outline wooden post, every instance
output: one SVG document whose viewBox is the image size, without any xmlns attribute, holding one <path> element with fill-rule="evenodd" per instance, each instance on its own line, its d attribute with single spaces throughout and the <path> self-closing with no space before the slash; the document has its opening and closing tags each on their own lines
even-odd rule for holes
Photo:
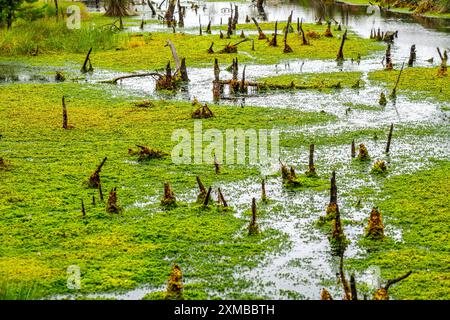
<svg viewBox="0 0 450 320">
<path fill-rule="evenodd" d="M 249 231 L 249 235 L 254 235 L 259 233 L 259 227 L 256 221 L 256 216 L 257 212 L 256 205 L 256 200 L 254 197 L 252 200 L 252 204 L 251 208 L 252 216 L 251 221 L 248 227 Z"/>
<path fill-rule="evenodd" d="M 388 138 L 385 152 L 388 153 L 389 153 L 390 149 L 391 142 L 393 130 L 394 127 L 393 122 L 390 127 L 389 134 L 388 133 Z"/>
<path fill-rule="evenodd" d="M 385 55 L 386 67 L 385 65 L 386 70 L 391 70 L 393 69 L 393 65 L 391 57 L 391 45 L 389 44 L 388 43 Z"/>
<path fill-rule="evenodd" d="M 66 97 L 62 96 L 62 111 L 63 123 L 62 127 L 65 129 L 68 129 L 68 119 L 67 110 L 65 102 L 65 98 Z"/>
</svg>

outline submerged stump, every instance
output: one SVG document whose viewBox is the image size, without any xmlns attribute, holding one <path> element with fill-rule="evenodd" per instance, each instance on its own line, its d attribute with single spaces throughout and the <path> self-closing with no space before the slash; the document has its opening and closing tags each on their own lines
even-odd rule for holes
<svg viewBox="0 0 450 320">
<path fill-rule="evenodd" d="M 252 200 L 251 212 L 252 210 L 252 216 L 251 221 L 248 227 L 249 233 L 249 235 L 254 235 L 259 234 L 259 227 L 256 221 L 256 216 L 257 212 L 256 205 L 256 200 L 254 197 Z"/>
<path fill-rule="evenodd" d="M 117 194 L 117 188 L 115 187 L 110 191 L 106 208 L 106 211 L 109 213 L 116 213 L 116 214 L 120 213 L 122 209 L 121 208 L 118 203 Z"/>
<path fill-rule="evenodd" d="M 359 153 L 357 157 L 358 160 L 362 161 L 366 161 L 370 160 L 370 157 L 367 149 L 365 145 L 361 143 L 359 146 Z"/>
<path fill-rule="evenodd" d="M 175 195 L 169 183 L 165 183 L 164 186 L 164 194 L 162 199 L 161 200 L 161 205 L 168 207 L 176 205 L 176 200 Z"/>
</svg>

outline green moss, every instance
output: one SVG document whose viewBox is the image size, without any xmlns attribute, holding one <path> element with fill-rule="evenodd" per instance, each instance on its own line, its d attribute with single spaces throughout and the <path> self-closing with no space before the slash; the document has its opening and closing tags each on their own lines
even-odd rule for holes
<svg viewBox="0 0 450 320">
<path fill-rule="evenodd" d="M 391 225 L 402 230 L 403 243 L 395 242 L 390 239 L 386 239 L 373 246 L 367 247 L 368 251 L 361 259 L 351 259 L 347 261 L 349 266 L 362 270 L 372 266 L 380 267 L 383 279 L 393 279 L 410 270 L 414 271 L 411 276 L 392 287 L 389 291 L 390 295 L 397 299 L 437 299 L 448 300 L 450 296 L 450 273 L 448 267 L 450 261 L 449 256 L 450 244 L 448 240 L 448 227 L 450 220 L 448 213 L 450 202 L 448 195 L 450 191 L 448 181 L 450 177 L 450 161 L 439 161 L 433 168 L 410 175 L 401 175 L 390 178 L 385 182 L 379 198 L 387 198 L 377 204 L 382 211 L 385 225 Z"/>
</svg>

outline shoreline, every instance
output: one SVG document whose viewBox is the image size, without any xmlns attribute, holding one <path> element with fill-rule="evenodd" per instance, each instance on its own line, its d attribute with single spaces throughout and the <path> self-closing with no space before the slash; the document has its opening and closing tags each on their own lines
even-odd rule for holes
<svg viewBox="0 0 450 320">
<path fill-rule="evenodd" d="M 450 21 L 450 13 L 445 13 L 429 12 L 422 14 L 418 14 L 408 10 L 408 8 L 391 8 L 389 9 L 385 8 L 381 8 L 383 12 L 401 13 L 419 17 L 430 18 L 445 19 L 449 19 Z M 337 4 L 343 4 L 351 6 L 361 6 L 367 7 L 371 4 L 367 1 L 366 3 L 362 3 L 358 1 L 347 0 L 343 1 L 339 0 L 334 2 Z"/>
</svg>

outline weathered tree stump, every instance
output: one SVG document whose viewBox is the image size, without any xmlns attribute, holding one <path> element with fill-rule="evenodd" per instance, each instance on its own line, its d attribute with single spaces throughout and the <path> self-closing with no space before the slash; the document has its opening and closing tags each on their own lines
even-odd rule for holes
<svg viewBox="0 0 450 320">
<path fill-rule="evenodd" d="M 90 48 L 86 56 L 85 60 L 81 69 L 82 74 L 83 73 L 92 72 L 94 70 L 92 66 L 91 60 L 90 59 L 90 55 L 92 51 L 92 48 Z M 89 66 L 88 68 L 88 64 L 89 62 Z"/>
<path fill-rule="evenodd" d="M 355 141 L 353 138 L 351 145 L 351 157 L 354 158 L 356 157 L 356 150 L 355 145 Z"/>
<path fill-rule="evenodd" d="M 328 21 L 327 24 L 327 28 L 325 32 L 324 31 L 324 36 L 327 37 L 333 37 L 333 35 L 331 31 L 331 21 Z"/>
<path fill-rule="evenodd" d="M 203 106 L 199 106 L 192 114 L 191 117 L 197 119 L 204 119 L 214 117 L 214 115 L 213 113 L 205 103 Z"/>
<path fill-rule="evenodd" d="M 444 50 L 443 55 L 438 47 L 437 50 L 441 60 L 441 63 L 438 72 L 438 76 L 446 76 L 447 74 L 447 63 L 448 57 L 447 52 L 448 51 Z"/>
<path fill-rule="evenodd" d="M 214 156 L 214 162 L 215 172 L 216 174 L 220 174 L 220 165 L 216 156 L 215 154 Z"/>
<path fill-rule="evenodd" d="M 203 204 L 205 200 L 207 192 L 207 191 L 202 182 L 201 181 L 199 176 L 196 176 L 197 183 L 199 188 L 199 193 L 197 197 L 197 201 L 195 201 L 199 204 Z"/>
<path fill-rule="evenodd" d="M 168 283 L 165 295 L 165 299 L 168 300 L 184 300 L 183 293 L 182 271 L 181 271 L 180 267 L 176 264 L 174 264 L 172 268 L 171 273 L 169 277 Z"/>
<path fill-rule="evenodd" d="M 386 95 L 385 96 L 384 92 L 381 92 L 380 96 L 379 103 L 381 106 L 386 106 L 387 102 Z"/>
<path fill-rule="evenodd" d="M 254 23 L 257 28 L 259 36 L 258 37 L 259 40 L 262 40 L 267 39 L 266 35 L 265 35 L 255 18 L 252 18 L 252 19 Z"/>
<path fill-rule="evenodd" d="M 132 155 L 134 154 L 138 154 L 138 160 L 139 162 L 148 161 L 154 159 L 161 159 L 167 156 L 168 154 L 158 149 L 150 148 L 146 146 L 136 145 L 139 149 L 138 151 L 134 151 L 131 149 L 128 150 L 128 153 Z"/>
<path fill-rule="evenodd" d="M 227 208 L 228 206 L 228 205 L 224 197 L 220 188 L 218 188 L 218 205 L 220 206 L 224 206 L 222 207 Z"/>
<path fill-rule="evenodd" d="M 410 55 L 408 61 L 408 65 L 409 67 L 413 67 L 413 65 L 416 59 L 416 46 L 413 44 L 411 47 L 410 51 Z"/>
<path fill-rule="evenodd" d="M 388 153 L 389 153 L 390 149 L 391 142 L 392 138 L 393 130 L 394 127 L 393 122 L 390 127 L 389 134 L 388 132 L 388 136 L 385 152 Z"/>
<path fill-rule="evenodd" d="M 107 159 L 107 157 L 105 157 L 101 163 L 97 168 L 91 175 L 87 183 L 90 188 L 99 188 L 100 184 L 100 174 L 101 170 Z"/>
<path fill-rule="evenodd" d="M 391 45 L 389 44 L 388 43 L 387 48 L 385 54 L 385 60 L 386 66 L 385 64 L 385 69 L 388 70 L 388 71 L 393 69 L 393 65 L 391 55 Z"/>
<path fill-rule="evenodd" d="M 381 210 L 377 210 L 377 208 L 373 207 L 368 222 L 368 224 L 366 232 L 366 237 L 370 238 L 374 240 L 379 240 L 384 238 L 384 226 L 382 220 Z"/>
<path fill-rule="evenodd" d="M 344 45 L 347 38 L 347 30 L 345 30 L 344 34 L 343 34 L 339 50 L 337 56 L 337 60 L 340 61 L 344 60 L 344 56 L 343 51 Z"/>
<path fill-rule="evenodd" d="M 84 203 L 83 199 L 82 201 L 81 199 L 81 210 L 82 218 L 85 218 L 86 214 Z"/>
<path fill-rule="evenodd" d="M 65 102 L 65 98 L 66 97 L 62 96 L 62 117 L 63 119 L 62 124 L 63 122 L 62 126 L 64 129 L 68 129 L 68 119 L 67 110 Z"/>
<path fill-rule="evenodd" d="M 330 293 L 324 288 L 323 288 L 321 292 L 321 300 L 333 300 L 333 299 Z"/>
<path fill-rule="evenodd" d="M 256 221 L 257 208 L 256 207 L 256 200 L 254 197 L 252 200 L 252 204 L 251 208 L 252 216 L 251 221 L 248 227 L 249 233 L 249 235 L 254 235 L 259 234 L 259 226 Z"/>
<path fill-rule="evenodd" d="M 122 209 L 121 208 L 118 203 L 117 194 L 117 188 L 115 187 L 110 191 L 106 208 L 106 211 L 109 213 L 114 213 L 116 214 L 120 213 Z"/>
<path fill-rule="evenodd" d="M 287 39 L 290 27 L 291 27 L 292 16 L 293 12 L 291 10 L 291 13 L 288 18 L 287 24 L 285 28 L 284 35 L 284 46 L 283 53 L 289 53 L 293 52 L 292 48 L 287 44 Z"/>
<path fill-rule="evenodd" d="M 386 285 L 385 286 L 378 289 L 375 293 L 373 297 L 373 300 L 389 300 L 389 296 L 388 291 L 389 287 L 398 282 L 403 280 L 408 277 L 412 274 L 412 271 L 409 271 L 409 272 L 402 276 L 398 278 L 390 280 L 388 280 Z"/>
<path fill-rule="evenodd" d="M 165 14 L 164 19 L 164 20 L 168 27 L 171 27 L 175 22 L 174 15 L 175 7 L 177 3 L 177 0 L 168 0 L 168 8 Z"/>
<path fill-rule="evenodd" d="M 207 207 L 211 199 L 211 195 L 212 187 L 209 187 L 204 200 L 203 205 L 205 207 Z"/>
<path fill-rule="evenodd" d="M 357 157 L 358 160 L 362 161 L 366 161 L 370 160 L 370 157 L 367 149 L 364 144 L 361 143 L 359 146 L 359 153 Z"/>
<path fill-rule="evenodd" d="M 275 24 L 275 28 L 273 36 L 269 43 L 269 46 L 274 46 L 274 47 L 278 46 L 277 41 L 277 25 L 278 21 L 276 21 Z"/>
<path fill-rule="evenodd" d="M 308 169 L 306 172 L 306 176 L 311 177 L 316 177 L 317 175 L 314 163 L 314 144 L 310 144 L 309 153 L 309 160 Z"/>
<path fill-rule="evenodd" d="M 160 204 L 167 207 L 176 205 L 176 199 L 171 187 L 169 183 L 165 183 L 164 186 L 164 193 L 163 197 Z"/>
<path fill-rule="evenodd" d="M 263 202 L 267 202 L 267 198 L 265 184 L 265 179 L 262 179 L 261 188 L 262 192 L 261 190 L 261 199 Z"/>
</svg>

